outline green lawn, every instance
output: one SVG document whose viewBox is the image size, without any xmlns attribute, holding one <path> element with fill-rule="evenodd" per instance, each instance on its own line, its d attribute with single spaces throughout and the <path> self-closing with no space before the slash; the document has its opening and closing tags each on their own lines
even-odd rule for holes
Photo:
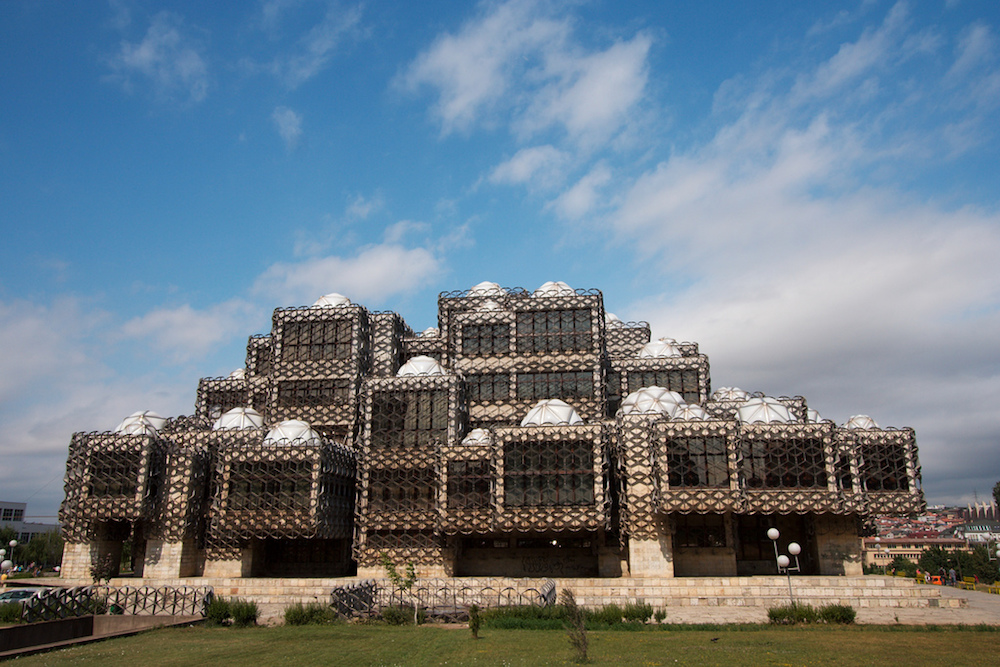
<svg viewBox="0 0 1000 667">
<path fill-rule="evenodd" d="M 132 667 L 167 665 L 418 665 L 567 665 L 575 663 L 566 635 L 560 631 L 485 629 L 477 641 L 464 629 L 338 625 L 239 629 L 191 627 L 161 630 L 18 659 L 16 665 L 128 665 Z M 694 630 L 609 631 L 589 632 L 591 665 L 726 665 L 901 665 L 1000 665 L 1000 633 L 966 629 L 798 628 L 759 628 L 750 629 Z"/>
</svg>

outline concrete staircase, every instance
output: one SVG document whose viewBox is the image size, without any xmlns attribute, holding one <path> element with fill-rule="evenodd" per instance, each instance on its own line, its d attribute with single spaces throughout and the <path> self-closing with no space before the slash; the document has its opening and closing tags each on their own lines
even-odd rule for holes
<svg viewBox="0 0 1000 667">
<path fill-rule="evenodd" d="M 597 607 L 607 604 L 641 601 L 656 607 L 701 607 L 723 606 L 768 608 L 789 603 L 788 578 L 779 576 L 755 576 L 751 577 L 693 577 L 662 579 L 555 579 L 557 591 L 572 589 L 578 603 L 586 607 Z M 967 598 L 942 597 L 940 589 L 916 585 L 913 579 L 871 576 L 857 577 L 814 576 L 792 576 L 791 583 L 795 602 L 814 605 L 845 604 L 860 609 L 873 607 L 892 608 L 959 608 L 967 605 Z"/>
</svg>

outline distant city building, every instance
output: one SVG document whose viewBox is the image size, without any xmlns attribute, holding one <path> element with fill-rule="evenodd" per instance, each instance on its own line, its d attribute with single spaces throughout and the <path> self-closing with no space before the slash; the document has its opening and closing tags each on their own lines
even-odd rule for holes
<svg viewBox="0 0 1000 667">
<path fill-rule="evenodd" d="M 880 428 L 870 417 L 854 416 L 843 427 L 822 418 L 800 397 L 769 397 L 729 387 L 711 388 L 708 360 L 695 343 L 651 338 L 649 324 L 623 321 L 605 311 L 602 293 L 550 282 L 533 291 L 482 283 L 468 290 L 439 295 L 437 325 L 415 334 L 397 313 L 371 311 L 335 293 L 321 298 L 312 307 L 275 309 L 270 333 L 249 338 L 245 367 L 225 377 L 200 380 L 194 416 L 167 419 L 147 411 L 128 416 L 114 431 L 75 434 L 70 445 L 61 518 L 66 539 L 63 576 L 87 579 L 91 562 L 108 554 L 117 563 L 125 541 L 130 541 L 135 573 L 148 577 L 382 575 L 381 556 L 416 564 L 421 575 L 658 577 L 774 573 L 775 563 L 768 528 L 779 528 L 781 549 L 797 540 L 804 574 L 861 574 L 860 528 L 878 515 L 919 513 L 925 508 L 913 429 Z"/>
<path fill-rule="evenodd" d="M 984 502 L 977 502 L 968 505 L 965 512 L 966 521 L 971 522 L 983 521 L 996 522 L 1000 522 L 1000 515 L 995 500 L 988 503 Z"/>
<path fill-rule="evenodd" d="M 28 522 L 24 521 L 26 514 L 26 503 L 0 501 L 0 527 L 10 528 L 17 533 L 17 539 L 20 544 L 27 544 L 35 536 L 42 533 L 55 532 L 59 531 L 59 525 L 41 522 Z"/>
<path fill-rule="evenodd" d="M 936 547 L 949 551 L 962 551 L 968 549 L 968 544 L 965 539 L 957 538 L 931 537 L 926 538 L 911 537 L 907 538 L 867 538 L 863 539 L 864 559 L 864 564 L 869 567 L 873 566 L 884 567 L 889 565 L 897 557 L 902 557 L 915 563 L 919 561 L 924 552 L 932 548 Z"/>
</svg>

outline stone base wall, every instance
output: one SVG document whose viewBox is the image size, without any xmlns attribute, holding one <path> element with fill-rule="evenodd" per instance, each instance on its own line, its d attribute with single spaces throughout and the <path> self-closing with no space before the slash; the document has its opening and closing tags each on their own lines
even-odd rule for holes
<svg viewBox="0 0 1000 667">
<path fill-rule="evenodd" d="M 202 559 L 196 545 L 193 540 L 170 542 L 161 540 L 149 539 L 146 544 L 143 571 L 143 576 L 154 578 L 167 578 L 196 576 L 201 573 L 202 565 Z"/>
<path fill-rule="evenodd" d="M 825 575 L 838 575 L 859 576 L 863 574 L 862 567 L 861 540 L 857 532 L 856 523 L 853 516 L 819 515 L 815 517 L 815 534 L 819 563 L 819 573 Z"/>
<path fill-rule="evenodd" d="M 662 533 L 655 539 L 629 539 L 629 554 L 628 567 L 631 577 L 674 577 L 674 562 L 670 532 Z"/>
<path fill-rule="evenodd" d="M 89 543 L 65 543 L 60 570 L 60 576 L 65 579 L 89 581 L 91 577 L 90 569 L 92 562 L 91 548 Z"/>
</svg>

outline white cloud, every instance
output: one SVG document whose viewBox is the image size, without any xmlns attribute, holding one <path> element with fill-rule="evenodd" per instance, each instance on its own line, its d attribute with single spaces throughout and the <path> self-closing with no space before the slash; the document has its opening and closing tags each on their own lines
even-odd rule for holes
<svg viewBox="0 0 1000 667">
<path fill-rule="evenodd" d="M 277 128 L 278 132 L 285 144 L 287 150 L 291 151 L 297 146 L 302 133 L 302 116 L 291 109 L 283 106 L 278 106 L 272 114 L 272 118 Z"/>
<path fill-rule="evenodd" d="M 150 81 L 157 97 L 185 103 L 198 103 L 206 98 L 209 86 L 208 68 L 202 56 L 202 48 L 193 38 L 182 32 L 184 25 L 180 18 L 168 12 L 161 12 L 152 19 L 149 29 L 141 42 L 134 43 L 123 40 L 119 52 L 109 60 L 109 64 L 113 72 L 112 78 L 121 82 L 128 90 L 132 88 L 133 77 L 142 77 Z"/>
<path fill-rule="evenodd" d="M 125 416 L 139 409 L 154 409 L 163 414 L 178 414 L 193 407 L 190 377 L 181 382 L 160 374 L 155 380 L 141 373 L 126 382 L 117 377 L 107 361 L 115 346 L 107 345 L 108 332 L 113 323 L 107 313 L 89 308 L 85 303 L 73 298 L 60 298 L 47 305 L 25 301 L 0 302 L 0 343 L 5 351 L 0 357 L 0 421 L 3 425 L 3 437 L 0 441 L 0 485 L 7 500 L 28 501 L 31 514 L 54 515 L 62 496 L 62 483 L 67 451 L 73 431 L 110 430 Z"/>
<path fill-rule="evenodd" d="M 311 258 L 295 263 L 279 262 L 268 268 L 255 282 L 254 292 L 284 303 L 309 304 L 320 296 L 335 291 L 346 295 L 356 302 L 380 302 L 392 295 L 410 293 L 417 290 L 439 276 L 443 269 L 440 259 L 430 250 L 423 248 L 408 248 L 392 243 L 365 247 L 353 257 L 329 256 Z"/>
<path fill-rule="evenodd" d="M 628 315 L 650 320 L 655 334 L 697 341 L 712 360 L 713 382 L 776 394 L 802 394 L 825 416 L 842 421 L 852 414 L 869 413 L 883 425 L 916 427 L 927 491 L 932 499 L 967 497 L 971 489 L 962 478 L 986 465 L 995 476 L 1000 457 L 994 448 L 1000 433 L 991 411 L 1000 395 L 1000 357 L 995 351 L 1000 332 L 1000 275 L 993 266 L 1000 251 L 1000 216 L 995 211 L 950 207 L 904 191 L 892 181 L 893 167 L 917 153 L 932 160 L 942 157 L 948 126 L 923 122 L 938 109 L 915 109 L 916 116 L 898 117 L 897 91 L 883 90 L 885 104 L 866 106 L 831 95 L 841 87 L 902 61 L 891 49 L 909 38 L 897 6 L 878 30 L 869 30 L 782 91 L 771 71 L 761 75 L 764 86 L 726 92 L 743 112 L 719 128 L 710 141 L 675 154 L 627 183 L 608 182 L 603 199 L 616 205 L 606 222 L 646 260 L 647 272 L 675 277 L 676 291 L 631 305 Z M 945 81 L 928 79 L 905 99 L 934 100 Z M 809 96 L 826 95 L 829 101 L 813 109 Z M 969 117 L 969 133 L 975 134 L 980 117 Z M 907 124 L 925 130 L 919 138 Z"/>
<path fill-rule="evenodd" d="M 625 123 L 645 92 L 650 37 L 640 34 L 629 40 L 616 42 L 604 51 L 585 48 L 573 39 L 573 19 L 547 3 L 513 0 L 504 3 L 483 5 L 483 11 L 453 34 L 441 34 L 428 49 L 419 55 L 401 77 L 399 83 L 413 92 L 427 85 L 438 94 L 432 111 L 441 124 L 443 134 L 468 131 L 480 123 L 508 123 L 512 131 L 524 140 L 552 127 L 561 129 L 574 143 L 589 148 L 609 140 Z"/>
<path fill-rule="evenodd" d="M 493 169 L 489 176 L 489 181 L 496 184 L 516 184 L 537 185 L 541 187 L 550 187 L 557 184 L 562 180 L 564 171 L 570 159 L 568 154 L 550 145 L 543 145 L 520 149 L 514 156 Z"/>
<path fill-rule="evenodd" d="M 202 357 L 215 348 L 246 332 L 252 324 L 264 318 L 256 307 L 240 299 L 235 299 L 201 310 L 196 309 L 187 304 L 171 308 L 157 308 L 142 316 L 130 320 L 123 325 L 120 336 L 127 339 L 148 340 L 156 351 L 166 354 L 172 361 L 181 362 Z"/>
<path fill-rule="evenodd" d="M 380 193 L 377 193 L 370 197 L 366 197 L 360 194 L 356 195 L 349 203 L 345 212 L 345 217 L 349 219 L 364 220 L 370 217 L 374 213 L 380 210 L 384 207 L 384 201 Z"/>
<path fill-rule="evenodd" d="M 604 199 L 600 195 L 600 189 L 611 181 L 612 175 L 610 170 L 604 163 L 598 163 L 584 176 L 575 184 L 551 203 L 551 207 L 563 218 L 574 219 L 580 219 L 590 214 L 598 203 Z"/>
<path fill-rule="evenodd" d="M 630 113 L 642 99 L 647 83 L 647 61 L 651 40 L 647 35 L 639 35 L 629 41 L 616 43 L 605 51 L 576 57 L 567 57 L 567 53 L 551 57 L 546 69 L 553 81 L 541 88 L 517 123 L 518 129 L 530 136 L 553 125 L 562 126 L 570 137 L 588 147 L 606 142 L 627 120 Z"/>
<path fill-rule="evenodd" d="M 288 88 L 295 89 L 322 71 L 329 63 L 344 37 L 357 29 L 361 21 L 362 11 L 360 6 L 342 9 L 333 4 L 322 20 L 300 38 L 293 53 L 279 57 L 271 63 L 270 70 L 283 81 Z M 265 14 L 265 20 L 276 20 L 282 7 L 274 7 L 275 11 Z"/>
</svg>

